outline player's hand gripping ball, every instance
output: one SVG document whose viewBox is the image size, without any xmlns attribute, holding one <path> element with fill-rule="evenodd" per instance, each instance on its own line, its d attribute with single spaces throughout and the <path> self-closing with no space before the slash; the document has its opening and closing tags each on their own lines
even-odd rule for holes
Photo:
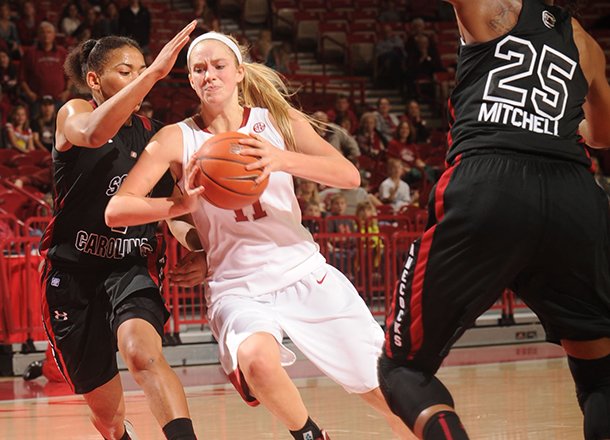
<svg viewBox="0 0 610 440">
<path fill-rule="evenodd" d="M 206 141 L 195 154 L 198 171 L 195 178 L 195 185 L 205 187 L 202 197 L 215 206 L 224 209 L 235 210 L 251 205 L 258 200 L 268 184 L 268 177 L 257 185 L 255 181 L 262 173 L 262 169 L 246 170 L 245 166 L 258 160 L 258 157 L 239 154 L 241 149 L 249 147 L 240 145 L 237 141 L 250 136 L 237 132 L 226 132 L 214 136 Z"/>
</svg>

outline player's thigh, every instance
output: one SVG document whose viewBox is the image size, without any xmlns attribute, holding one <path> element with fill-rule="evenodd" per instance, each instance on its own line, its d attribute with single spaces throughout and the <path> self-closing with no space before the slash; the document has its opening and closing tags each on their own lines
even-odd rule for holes
<svg viewBox="0 0 610 440">
<path fill-rule="evenodd" d="M 360 393 L 367 392 L 378 386 L 376 364 L 383 342 L 383 331 L 356 290 L 343 274 L 330 265 L 326 265 L 285 291 L 278 301 L 278 308 L 282 327 L 295 345 L 322 371 L 349 391 Z"/>
</svg>

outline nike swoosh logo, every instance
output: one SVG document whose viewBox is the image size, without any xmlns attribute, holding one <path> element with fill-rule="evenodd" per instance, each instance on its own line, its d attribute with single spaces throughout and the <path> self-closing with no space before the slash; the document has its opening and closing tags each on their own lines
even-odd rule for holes
<svg viewBox="0 0 610 440">
<path fill-rule="evenodd" d="M 323 277 L 319 280 L 316 280 L 316 281 L 318 284 L 322 284 L 324 281 L 327 275 L 327 273 L 325 273 Z"/>
</svg>

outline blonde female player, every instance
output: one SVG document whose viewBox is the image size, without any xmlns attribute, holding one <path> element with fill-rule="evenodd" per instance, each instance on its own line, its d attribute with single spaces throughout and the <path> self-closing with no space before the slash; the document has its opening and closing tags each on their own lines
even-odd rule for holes
<svg viewBox="0 0 610 440">
<path fill-rule="evenodd" d="M 283 368 L 295 361 L 295 355 L 282 344 L 284 333 L 323 372 L 350 392 L 358 394 L 383 414 L 401 439 L 410 436 L 409 431 L 389 410 L 382 397 L 376 376 L 376 358 L 381 352 L 383 332 L 346 277 L 325 262 L 310 234 L 300 225 L 300 213 L 292 182 L 293 175 L 331 186 L 347 188 L 359 186 L 358 170 L 317 134 L 304 115 L 290 106 L 286 99 L 286 88 L 276 73 L 263 65 L 243 61 L 242 52 L 234 40 L 222 34 L 209 32 L 192 41 L 187 54 L 190 83 L 201 101 L 200 113 L 179 123 L 163 128 L 151 141 L 117 194 L 111 200 L 105 213 L 108 225 L 135 225 L 170 218 L 192 212 L 201 241 L 207 254 L 209 270 L 207 285 L 208 316 L 219 347 L 222 366 L 246 402 L 253 406 L 261 402 L 288 428 L 295 439 L 326 439 L 330 438 L 310 418 L 297 389 Z M 261 157 L 250 168 L 264 169 L 259 181 L 269 176 L 269 185 L 258 201 L 251 206 L 235 211 L 219 209 L 199 197 L 204 188 L 192 186 L 196 171 L 192 157 L 202 144 L 214 134 L 235 131 L 251 134 L 255 139 L 243 141 L 242 154 Z M 170 198 L 145 198 L 169 167 L 186 188 L 183 196 Z"/>
</svg>

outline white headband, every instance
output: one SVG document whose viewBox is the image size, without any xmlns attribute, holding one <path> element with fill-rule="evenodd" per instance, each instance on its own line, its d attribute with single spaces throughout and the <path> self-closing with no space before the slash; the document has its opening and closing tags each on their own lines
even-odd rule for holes
<svg viewBox="0 0 610 440">
<path fill-rule="evenodd" d="M 223 43 L 230 48 L 235 55 L 238 61 L 238 64 L 241 65 L 243 61 L 241 53 L 238 46 L 235 43 L 235 42 L 223 34 L 215 32 L 208 32 L 197 37 L 190 45 L 187 52 L 187 65 L 190 65 L 190 56 L 193 49 L 196 45 L 205 40 L 214 40 L 219 41 Z"/>
</svg>

